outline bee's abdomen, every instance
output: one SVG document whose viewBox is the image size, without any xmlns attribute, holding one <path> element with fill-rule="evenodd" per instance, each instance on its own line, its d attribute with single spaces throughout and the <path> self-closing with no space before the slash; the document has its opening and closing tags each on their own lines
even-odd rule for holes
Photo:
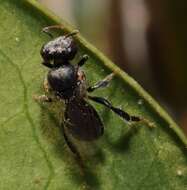
<svg viewBox="0 0 187 190">
<path fill-rule="evenodd" d="M 79 100 L 75 99 L 68 103 L 65 111 L 65 115 L 66 125 L 68 130 L 72 135 L 80 140 L 90 141 L 98 139 L 99 137 L 103 135 L 104 129 L 102 122 L 98 114 L 94 108 L 83 99 Z"/>
</svg>

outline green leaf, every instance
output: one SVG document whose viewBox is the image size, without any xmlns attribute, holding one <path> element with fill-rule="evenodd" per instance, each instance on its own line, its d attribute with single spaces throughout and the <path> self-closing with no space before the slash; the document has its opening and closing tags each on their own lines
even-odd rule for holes
<svg viewBox="0 0 187 190">
<path fill-rule="evenodd" d="M 131 78 L 117 67 L 100 52 L 86 41 L 81 35 L 76 36 L 76 40 L 79 45 L 80 51 L 79 56 L 84 53 L 88 54 L 90 58 L 84 69 L 88 80 L 91 84 L 103 78 L 109 73 L 114 72 L 115 76 L 108 88 L 93 93 L 96 95 L 106 97 L 116 106 L 120 106 L 129 113 L 135 115 L 139 115 L 155 123 L 156 128 L 150 129 L 144 124 L 139 124 L 135 127 L 131 127 L 114 114 L 101 106 L 93 104 L 99 113 L 105 125 L 105 132 L 103 137 L 92 143 L 87 143 L 75 141 L 78 148 L 84 160 L 85 169 L 81 168 L 66 145 L 59 126 L 60 117 L 58 111 L 63 111 L 62 107 L 55 108 L 54 105 L 40 105 L 35 102 L 32 97 L 35 94 L 43 94 L 42 83 L 47 69 L 41 65 L 41 58 L 39 52 L 42 45 L 50 39 L 47 36 L 41 33 L 41 29 L 45 26 L 62 23 L 65 27 L 64 32 L 71 31 L 72 27 L 42 7 L 36 1 L 0 0 L 0 19 L 1 23 L 0 30 L 0 97 L 0 145 L 0 189 L 7 190 L 17 189 L 22 190 L 37 189 L 48 189 L 52 190 L 63 189 L 100 189 L 104 190 L 121 189 L 131 190 L 138 189 L 146 190 L 153 189 L 157 190 L 164 189 L 183 190 L 187 189 L 187 162 L 186 155 L 187 139 L 177 126 L 163 109 Z"/>
</svg>

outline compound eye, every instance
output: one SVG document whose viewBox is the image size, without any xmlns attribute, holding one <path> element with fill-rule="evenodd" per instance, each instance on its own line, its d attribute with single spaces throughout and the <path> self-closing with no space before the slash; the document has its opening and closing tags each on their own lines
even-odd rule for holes
<svg viewBox="0 0 187 190">
<path fill-rule="evenodd" d="M 44 45 L 43 45 L 40 51 L 40 56 L 41 54 L 42 58 L 46 59 L 45 58 L 46 53 L 44 49 Z"/>
<path fill-rule="evenodd" d="M 45 46 L 47 45 L 43 45 L 40 51 L 40 53 L 43 59 L 49 61 L 53 59 L 53 55 L 51 53 L 49 48 L 47 47 Z"/>
</svg>

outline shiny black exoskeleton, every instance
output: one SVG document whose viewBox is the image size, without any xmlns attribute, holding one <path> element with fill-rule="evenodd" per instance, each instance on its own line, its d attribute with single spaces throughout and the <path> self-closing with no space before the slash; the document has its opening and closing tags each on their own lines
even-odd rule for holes
<svg viewBox="0 0 187 190">
<path fill-rule="evenodd" d="M 46 66 L 50 69 L 44 82 L 44 88 L 47 94 L 35 98 L 38 100 L 50 102 L 53 101 L 53 98 L 64 101 L 66 107 L 65 108 L 64 118 L 63 133 L 65 140 L 72 152 L 79 156 L 79 153 L 74 145 L 68 136 L 68 132 L 78 139 L 88 141 L 95 140 L 103 135 L 104 127 L 102 122 L 97 112 L 92 105 L 88 103 L 88 99 L 105 106 L 122 118 L 125 121 L 130 122 L 134 122 L 145 121 L 145 119 L 135 116 L 131 116 L 126 112 L 119 108 L 114 107 L 109 101 L 102 97 L 98 97 L 87 95 L 90 93 L 96 90 L 96 89 L 105 87 L 108 85 L 114 74 L 113 73 L 109 75 L 105 78 L 97 83 L 93 86 L 87 87 L 86 82 L 86 78 L 84 72 L 79 68 L 85 63 L 89 56 L 84 55 L 81 59 L 76 65 L 69 62 L 75 57 L 78 50 L 77 46 L 72 37 L 78 32 L 72 32 L 72 33 L 58 37 L 50 41 L 41 48 L 41 55 L 43 59 L 42 64 Z M 50 26 L 45 28 L 42 30 L 52 36 L 48 31 L 49 29 L 60 28 L 60 26 Z"/>
<path fill-rule="evenodd" d="M 59 67 L 51 69 L 48 73 L 47 78 L 49 84 L 52 89 L 56 94 L 58 96 L 63 99 L 67 99 L 71 98 L 74 94 L 74 91 L 77 85 L 77 70 L 73 65 L 69 64 L 67 65 L 63 65 Z"/>
<path fill-rule="evenodd" d="M 43 64 L 49 67 L 58 66 L 58 64 L 68 64 L 70 60 L 72 60 L 75 56 L 77 52 L 77 46 L 74 41 L 72 37 L 73 36 L 66 35 L 65 36 L 61 36 L 51 41 L 50 41 L 42 47 L 41 51 L 41 55 L 44 61 Z M 53 62 L 52 64 L 50 63 Z"/>
<path fill-rule="evenodd" d="M 42 64 L 52 69 L 48 72 L 47 79 L 47 80 L 49 87 L 53 91 L 55 95 L 63 99 L 68 100 L 76 96 L 80 95 L 75 93 L 77 92 L 79 91 L 75 89 L 80 87 L 78 86 L 83 83 L 82 79 L 80 75 L 83 74 L 79 71 L 79 67 L 87 60 L 88 56 L 84 55 L 78 64 L 79 65 L 72 65 L 70 62 L 75 56 L 77 52 L 77 46 L 75 42 L 72 37 L 72 35 L 74 35 L 78 32 L 73 32 L 69 34 L 61 36 L 52 40 L 47 43 L 42 47 L 40 52 L 43 59 L 43 60 Z M 47 27 L 48 30 L 52 27 Z"/>
</svg>

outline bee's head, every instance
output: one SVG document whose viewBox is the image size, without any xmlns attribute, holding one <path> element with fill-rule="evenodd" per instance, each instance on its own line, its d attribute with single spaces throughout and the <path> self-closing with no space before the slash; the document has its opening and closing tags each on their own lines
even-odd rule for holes
<svg viewBox="0 0 187 190">
<path fill-rule="evenodd" d="M 57 38 L 54 38 L 56 39 L 50 41 L 44 45 L 43 46 L 40 52 L 43 59 L 48 62 L 54 62 L 52 63 L 58 62 L 63 63 L 63 62 L 65 63 L 74 58 L 77 52 L 77 46 L 72 37 L 73 36 L 61 36 Z"/>
</svg>

